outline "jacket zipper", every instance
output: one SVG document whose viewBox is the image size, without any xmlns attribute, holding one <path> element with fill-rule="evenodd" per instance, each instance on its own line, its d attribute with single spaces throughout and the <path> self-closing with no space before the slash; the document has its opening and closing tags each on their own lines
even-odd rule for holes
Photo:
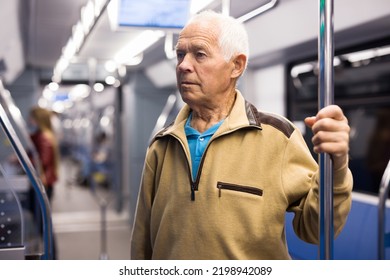
<svg viewBox="0 0 390 280">
<path fill-rule="evenodd" d="M 175 136 L 174 136 L 179 142 L 185 155 L 186 155 L 188 171 L 189 176 L 190 188 L 190 197 L 191 201 L 195 201 L 195 192 L 197 189 L 199 173 L 200 173 L 200 167 L 199 165 L 198 173 L 196 179 L 196 181 L 193 181 L 192 174 L 192 172 L 190 162 L 191 159 L 188 158 L 185 152 L 185 148 L 183 143 L 182 143 L 181 139 Z M 201 163 L 202 165 L 203 160 L 203 156 L 202 155 Z"/>
<path fill-rule="evenodd" d="M 232 184 L 221 182 L 217 182 L 217 187 L 219 191 L 219 197 L 221 197 L 222 193 L 222 189 L 235 191 L 248 193 L 251 194 L 259 196 L 262 196 L 263 194 L 263 190 L 258 188 L 246 186 L 243 186 Z"/>
<path fill-rule="evenodd" d="M 197 173 L 195 183 L 192 179 L 192 175 L 191 177 L 192 172 L 190 167 L 189 167 L 191 182 L 192 183 L 191 188 L 191 200 L 194 201 L 195 201 L 195 191 L 198 190 L 199 180 L 200 182 L 200 177 L 203 167 L 203 165 L 206 153 L 210 144 L 212 140 L 210 140 L 202 156 Z M 190 166 L 189 163 L 188 166 Z"/>
<path fill-rule="evenodd" d="M 190 195 L 191 201 L 195 201 L 195 193 L 198 189 L 198 185 L 200 180 L 200 176 L 202 171 L 205 157 L 207 151 L 211 143 L 212 142 L 216 139 L 224 135 L 229 134 L 233 132 L 241 129 L 242 128 L 237 128 L 237 129 L 223 133 L 210 140 L 202 156 L 195 181 L 193 181 L 192 176 L 192 172 L 190 164 L 190 160 L 186 155 L 187 160 L 187 164 L 189 173 L 189 178 L 191 189 L 191 193 Z M 174 135 L 171 136 L 174 136 L 179 142 L 185 154 L 185 148 L 180 138 L 179 138 Z"/>
<path fill-rule="evenodd" d="M 195 201 L 195 191 L 199 190 L 198 189 L 198 186 L 200 179 L 201 172 L 203 167 L 204 159 L 209 146 L 212 140 L 210 140 L 202 156 L 199 166 L 195 181 L 193 181 L 192 174 L 192 172 L 190 162 L 191 158 L 190 160 L 186 155 L 187 161 L 187 165 L 189 173 L 189 178 L 191 189 L 191 193 L 190 195 L 191 201 Z M 180 143 L 185 154 L 185 150 L 184 145 L 180 139 L 175 136 L 175 137 Z"/>
</svg>

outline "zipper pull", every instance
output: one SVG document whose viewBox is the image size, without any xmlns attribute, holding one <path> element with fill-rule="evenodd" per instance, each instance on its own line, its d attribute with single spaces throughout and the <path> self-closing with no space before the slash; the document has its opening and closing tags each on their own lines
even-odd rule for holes
<svg viewBox="0 0 390 280">
<path fill-rule="evenodd" d="M 195 201 L 195 191 L 194 184 L 192 184 L 191 187 L 191 201 Z"/>
<path fill-rule="evenodd" d="M 219 184 L 217 185 L 219 192 L 218 190 L 219 196 L 220 198 L 221 196 L 221 184 Z"/>
</svg>

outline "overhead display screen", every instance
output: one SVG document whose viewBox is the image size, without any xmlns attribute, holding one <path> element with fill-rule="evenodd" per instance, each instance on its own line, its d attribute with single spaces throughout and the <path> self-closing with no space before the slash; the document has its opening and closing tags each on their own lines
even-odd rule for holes
<svg viewBox="0 0 390 280">
<path fill-rule="evenodd" d="M 135 0 L 120 0 L 119 4 L 118 25 L 121 27 L 138 27 L 157 28 L 180 29 L 184 27 L 190 15 L 190 0 L 141 0 L 143 1 Z"/>
</svg>

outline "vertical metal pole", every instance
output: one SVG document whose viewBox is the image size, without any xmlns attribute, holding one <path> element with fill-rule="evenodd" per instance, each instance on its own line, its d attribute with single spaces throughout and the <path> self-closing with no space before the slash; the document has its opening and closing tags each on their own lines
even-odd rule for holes
<svg viewBox="0 0 390 280">
<path fill-rule="evenodd" d="M 334 53 L 333 46 L 333 0 L 320 0 L 319 15 L 319 35 L 318 44 L 319 66 L 319 87 L 318 92 L 319 110 L 333 103 L 334 97 L 333 62 Z M 331 158 L 329 154 L 320 153 L 319 157 L 320 179 L 320 211 L 319 215 L 320 247 L 320 259 L 333 259 L 333 200 L 333 166 Z"/>
<path fill-rule="evenodd" d="M 230 2 L 232 1 L 228 0 L 222 0 L 222 14 L 229 16 L 230 14 Z"/>
<path fill-rule="evenodd" d="M 106 216 L 107 212 L 107 204 L 105 200 L 103 203 L 102 201 L 100 206 L 101 208 L 101 245 L 100 260 L 108 260 L 107 245 L 107 226 L 106 222 L 107 220 Z"/>
</svg>

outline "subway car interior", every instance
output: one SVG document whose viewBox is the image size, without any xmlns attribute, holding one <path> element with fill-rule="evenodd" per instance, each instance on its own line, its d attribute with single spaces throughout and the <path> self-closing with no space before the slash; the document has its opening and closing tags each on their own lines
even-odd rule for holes
<svg viewBox="0 0 390 280">
<path fill-rule="evenodd" d="M 303 122 L 305 117 L 315 115 L 318 109 L 319 68 L 318 63 L 319 10 L 321 0 L 116 0 L 0 0 L 0 115 L 1 119 L 0 144 L 0 259 L 55 259 L 60 260 L 129 259 L 131 233 L 146 150 L 153 135 L 172 121 L 183 104 L 176 85 L 176 59 L 175 46 L 180 30 L 192 15 L 208 8 L 241 19 L 248 31 L 250 52 L 248 68 L 237 84 L 245 98 L 262 110 L 277 113 L 290 119 L 301 131 L 310 149 L 312 133 Z M 350 167 L 354 180 L 352 207 L 344 228 L 334 242 L 334 259 L 363 260 L 390 259 L 390 203 L 389 199 L 390 161 L 390 4 L 388 0 L 336 0 L 333 8 L 334 40 L 333 70 L 334 74 L 334 103 L 342 108 L 350 124 Z M 39 159 L 30 137 L 30 109 L 37 106 L 52 111 L 52 123 L 59 145 L 59 177 L 53 188 L 53 198 L 49 201 L 40 177 Z M 318 246 L 301 241 L 295 234 L 292 225 L 292 214 L 287 213 L 285 227 L 287 243 L 292 260 L 318 260 Z"/>
</svg>

